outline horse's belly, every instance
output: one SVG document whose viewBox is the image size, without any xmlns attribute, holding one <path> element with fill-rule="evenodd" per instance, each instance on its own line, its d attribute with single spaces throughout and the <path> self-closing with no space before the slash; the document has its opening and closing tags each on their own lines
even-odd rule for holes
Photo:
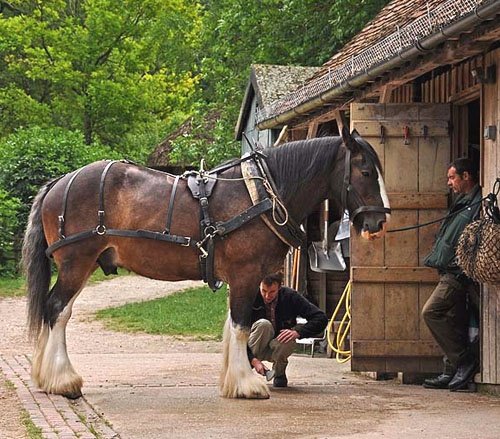
<svg viewBox="0 0 500 439">
<path fill-rule="evenodd" d="M 125 268 L 145 277 L 161 280 L 169 281 L 184 280 L 197 280 L 201 279 L 199 268 L 198 254 L 195 249 L 181 246 L 181 245 L 155 241 L 149 242 L 143 239 L 124 239 L 125 242 L 117 243 L 113 245 L 115 255 L 114 260 L 115 265 Z"/>
</svg>

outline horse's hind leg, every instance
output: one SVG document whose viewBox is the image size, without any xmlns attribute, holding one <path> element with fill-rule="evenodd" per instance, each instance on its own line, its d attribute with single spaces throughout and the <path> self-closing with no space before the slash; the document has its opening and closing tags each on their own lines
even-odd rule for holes
<svg viewBox="0 0 500 439">
<path fill-rule="evenodd" d="M 69 398 L 81 397 L 82 379 L 75 371 L 68 357 L 66 345 L 66 326 L 71 315 L 73 303 L 93 270 L 95 264 L 85 266 L 81 261 L 65 264 L 59 267 L 59 273 L 57 281 L 51 291 L 44 308 L 43 326 L 36 344 L 32 367 L 32 379 L 39 388 L 48 393 L 60 394 Z"/>
</svg>

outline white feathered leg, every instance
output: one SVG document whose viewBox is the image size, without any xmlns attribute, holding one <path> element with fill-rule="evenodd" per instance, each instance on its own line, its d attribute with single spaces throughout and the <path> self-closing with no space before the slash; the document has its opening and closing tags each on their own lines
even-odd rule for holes
<svg viewBox="0 0 500 439">
<path fill-rule="evenodd" d="M 242 329 L 239 325 L 235 326 L 229 314 L 224 327 L 223 344 L 223 367 L 220 380 L 220 387 L 221 395 L 228 398 L 266 399 L 270 397 L 266 384 L 257 374 L 253 373 L 248 360 L 247 349 L 247 344 L 249 335 L 248 331 Z"/>
<path fill-rule="evenodd" d="M 68 357 L 66 345 L 66 327 L 72 311 L 72 306 L 76 295 L 67 305 L 60 314 L 51 330 L 45 323 L 36 344 L 32 365 L 32 380 L 40 389 L 48 393 L 59 394 L 63 395 L 69 398 L 76 398 L 81 396 L 81 389 L 83 384 L 83 380 L 75 371 Z"/>
</svg>

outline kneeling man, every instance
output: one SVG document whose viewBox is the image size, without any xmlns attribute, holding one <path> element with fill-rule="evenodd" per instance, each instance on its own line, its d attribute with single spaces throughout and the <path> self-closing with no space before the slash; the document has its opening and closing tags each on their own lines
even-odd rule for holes
<svg viewBox="0 0 500 439">
<path fill-rule="evenodd" d="M 260 292 L 257 296 L 252 310 L 252 325 L 248 345 L 248 354 L 251 365 L 260 375 L 266 375 L 267 370 L 261 360 L 273 362 L 273 387 L 287 387 L 288 382 L 285 371 L 288 363 L 288 358 L 294 350 L 296 339 L 312 337 L 322 332 L 325 328 L 328 321 L 326 315 L 317 307 L 291 288 L 282 286 L 282 274 L 269 274 L 260 282 Z M 303 325 L 298 325 L 296 320 L 299 315 L 308 321 Z"/>
</svg>

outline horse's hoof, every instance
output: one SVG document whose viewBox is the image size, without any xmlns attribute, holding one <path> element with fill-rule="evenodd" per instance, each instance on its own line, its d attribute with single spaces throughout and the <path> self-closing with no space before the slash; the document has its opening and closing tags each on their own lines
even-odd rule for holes
<svg viewBox="0 0 500 439">
<path fill-rule="evenodd" d="M 257 395 L 253 395 L 249 398 L 252 399 L 269 399 L 270 397 L 270 395 L 268 394 L 255 394 Z"/>
<path fill-rule="evenodd" d="M 74 400 L 79 398 L 82 397 L 82 392 L 80 391 L 75 391 L 73 392 L 65 393 L 61 396 L 63 396 L 69 399 Z"/>
<path fill-rule="evenodd" d="M 270 398 L 270 394 L 268 392 L 264 393 L 259 393 L 255 392 L 257 393 L 253 393 L 242 395 L 240 395 L 236 398 L 245 399 L 268 399 Z"/>
</svg>

